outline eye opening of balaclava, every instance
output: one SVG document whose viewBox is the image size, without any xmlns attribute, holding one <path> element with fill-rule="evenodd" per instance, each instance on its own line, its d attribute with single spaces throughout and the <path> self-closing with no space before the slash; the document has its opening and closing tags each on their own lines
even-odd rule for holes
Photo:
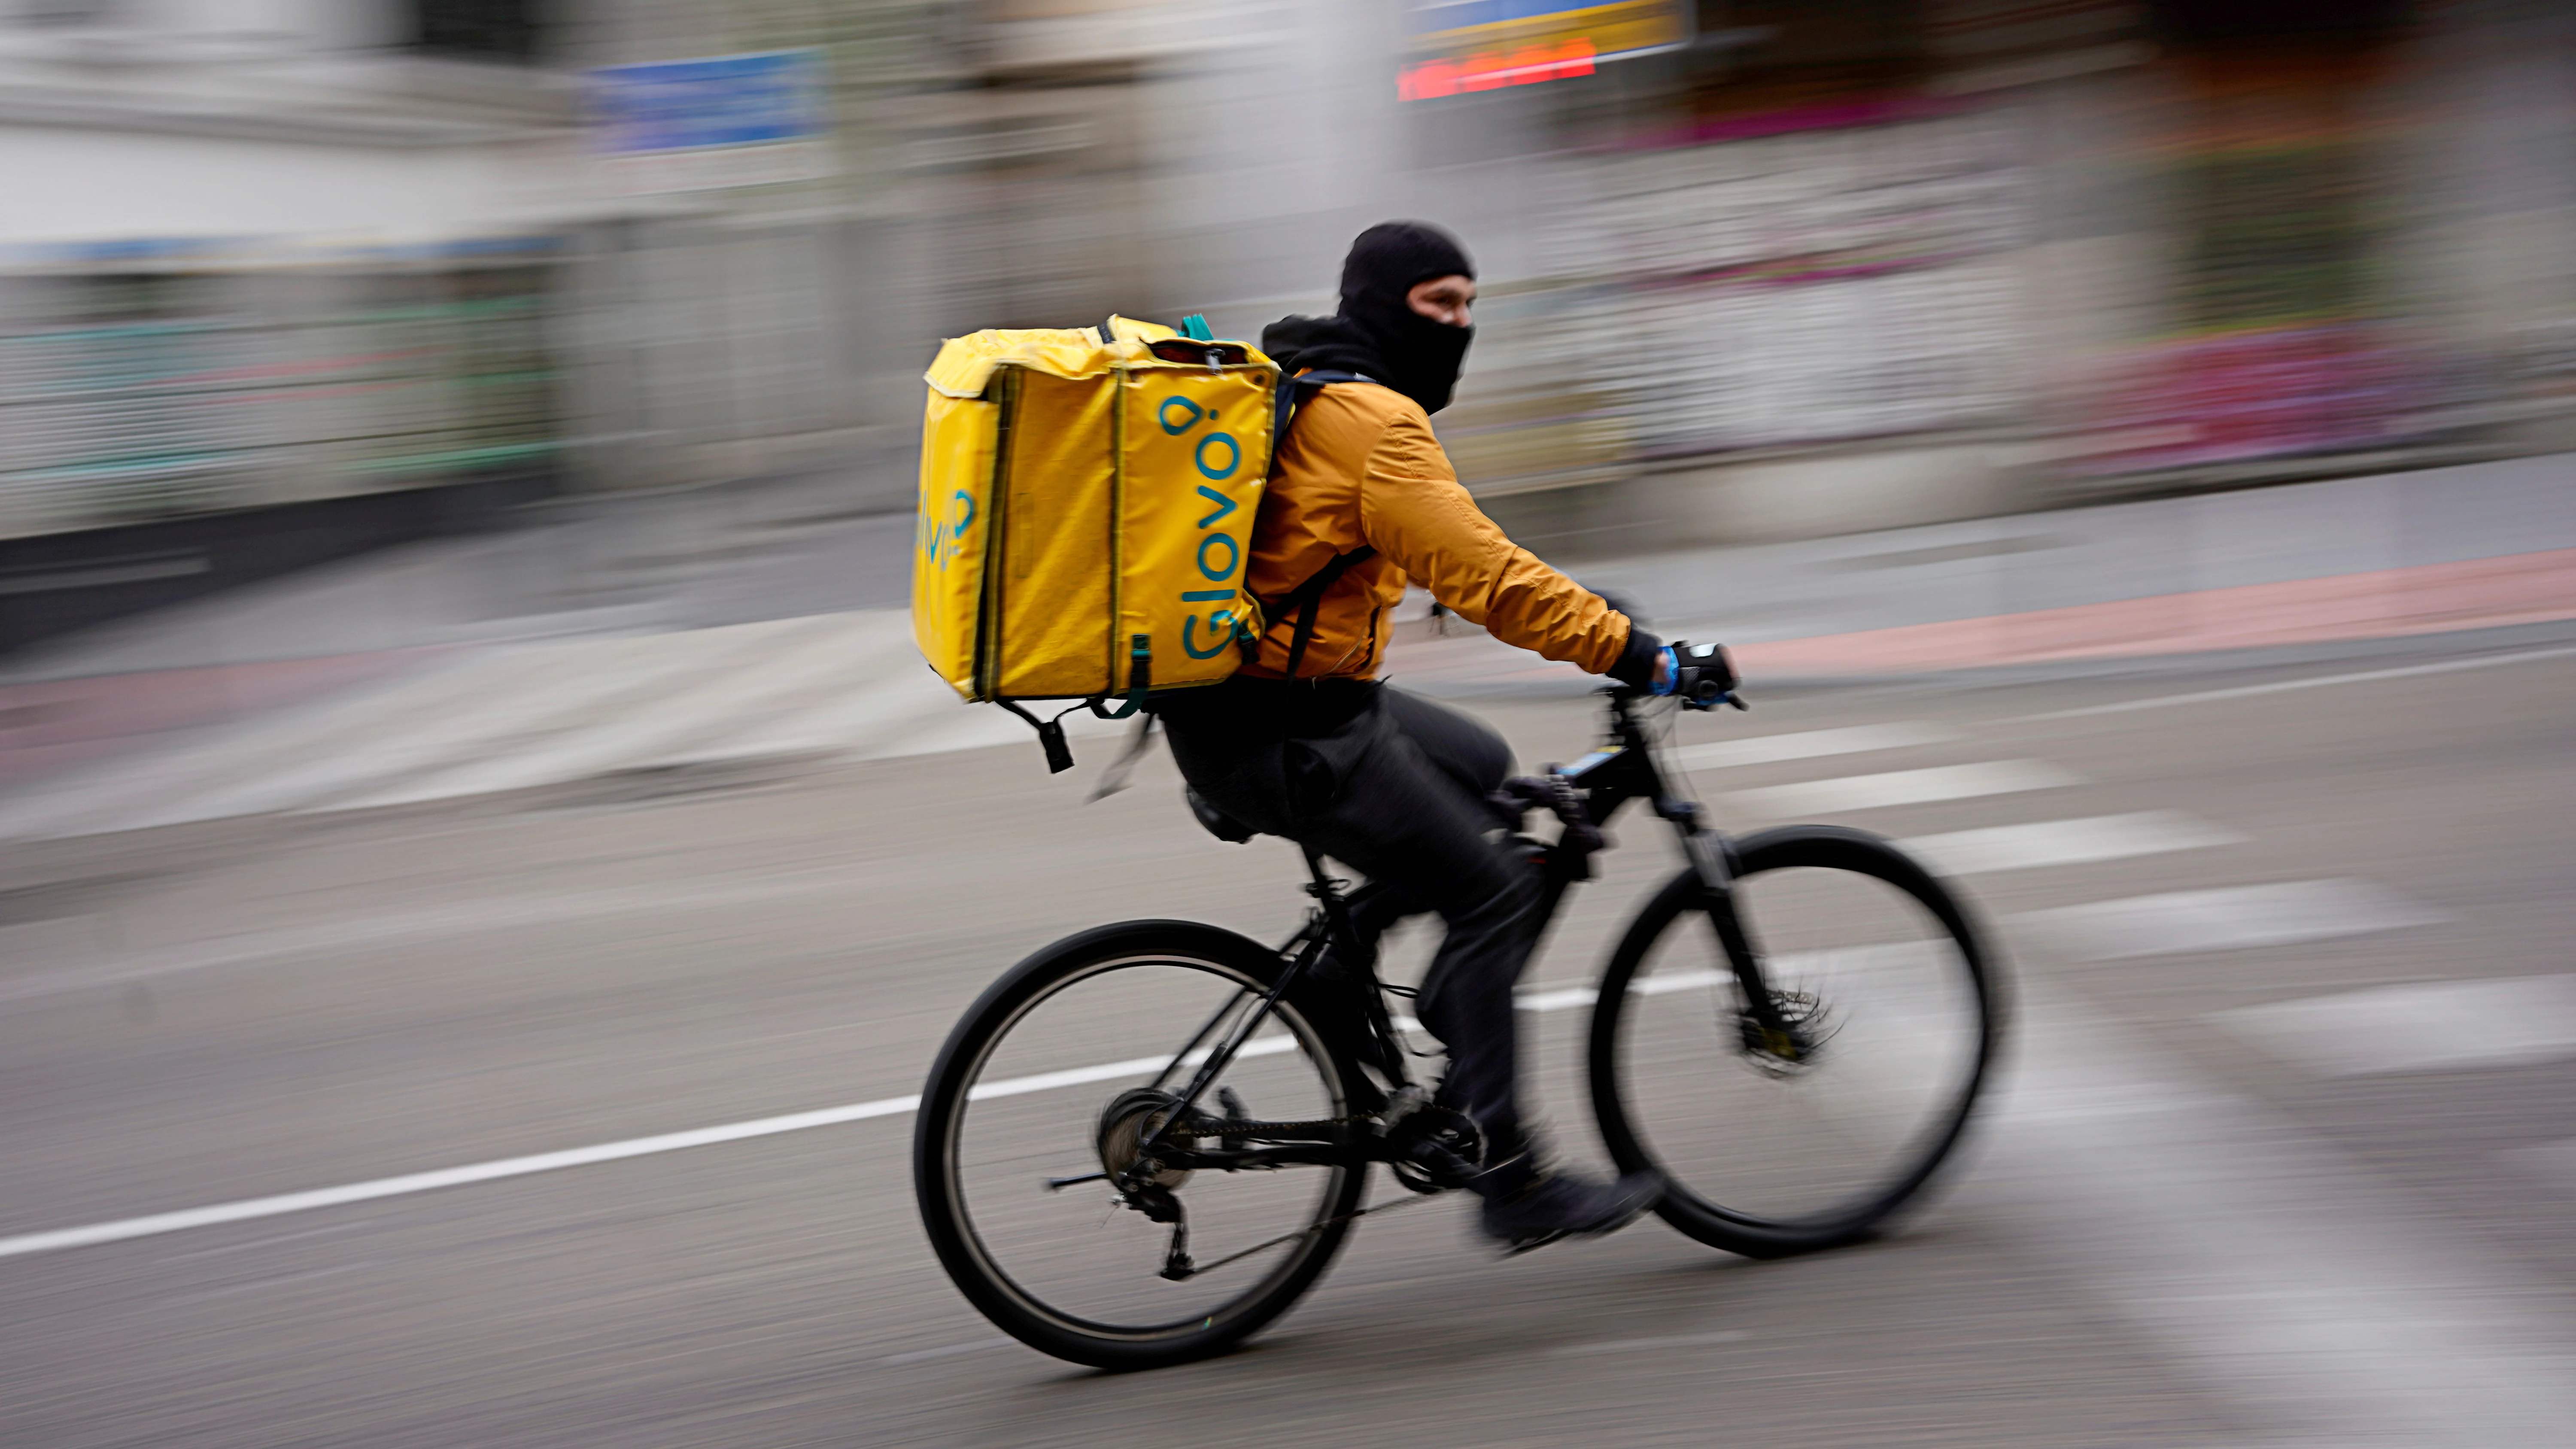
<svg viewBox="0 0 2576 1449">
<path fill-rule="evenodd" d="M 1378 379 L 1435 414 L 1449 403 L 1474 328 L 1448 325 L 1414 311 L 1406 299 L 1412 286 L 1451 274 L 1474 278 L 1476 269 L 1458 241 L 1445 230 L 1427 223 L 1398 221 L 1373 225 L 1356 238 L 1346 259 L 1341 279 L 1339 317 L 1363 335 L 1381 360 L 1386 373 Z"/>
</svg>

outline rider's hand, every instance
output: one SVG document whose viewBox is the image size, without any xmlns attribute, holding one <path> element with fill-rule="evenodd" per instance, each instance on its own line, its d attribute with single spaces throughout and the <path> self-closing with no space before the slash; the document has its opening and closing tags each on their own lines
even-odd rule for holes
<svg viewBox="0 0 2576 1449">
<path fill-rule="evenodd" d="M 1663 651 L 1663 663 L 1659 665 L 1655 693 L 1678 695 L 1685 708 L 1707 710 L 1729 703 L 1743 709 L 1742 700 L 1734 695 L 1739 681 L 1732 662 L 1721 645 L 1712 644 L 1692 644 L 1678 641 Z M 1670 668 L 1670 684 L 1665 683 L 1665 668 Z"/>
<path fill-rule="evenodd" d="M 1651 686 L 1651 692 L 1659 696 L 1672 694 L 1676 682 L 1677 664 L 1674 650 L 1667 646 L 1657 652 Z"/>
</svg>

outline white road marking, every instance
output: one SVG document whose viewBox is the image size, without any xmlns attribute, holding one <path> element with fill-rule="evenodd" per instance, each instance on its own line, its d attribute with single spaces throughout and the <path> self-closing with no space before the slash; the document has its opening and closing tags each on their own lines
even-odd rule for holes
<svg viewBox="0 0 2576 1449">
<path fill-rule="evenodd" d="M 2512 1150 L 2498 1155 L 2516 1170 L 2558 1188 L 2576 1192 L 2576 1137 L 2534 1147 Z"/>
<path fill-rule="evenodd" d="M 228 778 L 209 791 L 170 800 L 118 823 L 127 828 L 321 807 L 349 794 L 469 759 L 512 752 L 529 733 L 549 733 L 564 718 L 640 702 L 675 679 L 706 669 L 743 645 L 731 630 L 706 630 L 684 635 L 603 641 L 577 653 L 561 650 L 560 674 L 528 682 L 524 688 L 481 689 L 450 712 L 428 714 L 374 731 L 344 733 L 317 742 L 290 765 Z"/>
<path fill-rule="evenodd" d="M 0 1239 L 0 1258 L 40 1253 L 274 1216 L 451 1187 L 905 1113 L 917 1109 L 919 1098 L 914 1095 L 467 1165 L 356 1183 Z"/>
<path fill-rule="evenodd" d="M 2542 1064 L 2576 1058 L 2576 975 L 2398 984 L 2215 1012 L 2207 1019 L 2240 1040 L 2326 1077 L 2462 1068 L 2491 1068 Z"/>
<path fill-rule="evenodd" d="M 1826 729 L 1731 739 L 1681 747 L 1673 751 L 1674 759 L 1689 768 L 1719 768 L 1903 748 L 1948 742 L 1959 738 L 1958 732 L 1948 727 L 1922 723 L 1891 723 Z"/>
<path fill-rule="evenodd" d="M 2156 811 L 1991 827 L 1915 837 L 1898 842 L 1900 847 L 1929 861 L 1940 871 L 1961 875 L 2048 866 L 2097 862 L 2244 842 L 2241 834 L 2178 812 Z"/>
<path fill-rule="evenodd" d="M 1515 997 L 1515 1007 L 1522 1011 L 1547 1012 L 1590 1006 L 1595 1000 L 1598 993 L 1596 987 L 1587 986 L 1519 995 Z"/>
<path fill-rule="evenodd" d="M 337 804 L 352 809 L 505 791 L 649 764 L 671 751 L 718 734 L 728 726 L 773 719 L 780 710 L 802 707 L 833 691 L 865 688 L 864 636 L 841 616 L 825 616 L 824 627 L 795 631 L 773 652 L 746 651 L 671 683 L 645 699 L 621 701 L 617 709 L 568 715 L 549 733 L 488 755 L 480 752 L 423 775 L 384 781 L 383 787 Z"/>
<path fill-rule="evenodd" d="M 2306 689 L 2489 667 L 2576 656 L 2576 648 L 2554 648 L 2475 657 L 2418 665 L 2313 677 L 2255 685 L 2170 695 L 2016 717 L 2011 723 L 2054 720 L 2177 706 Z"/>
<path fill-rule="evenodd" d="M 2073 959 L 2093 961 L 2292 944 L 2435 923 L 2448 918 L 2426 905 L 2356 880 L 2322 880 L 2258 885 L 2147 895 L 2023 913 L 2006 922 L 2010 932 Z"/>
<path fill-rule="evenodd" d="M 393 1177 L 0 1239 L 0 1258 L 40 1253 L 318 1209 L 463 1185 L 903 1114 L 918 1110 L 917 1094 Z M 986 1083 L 970 1090 L 969 1101 L 989 1100 L 1159 1070 L 1169 1058 L 1157 1056 Z M 1265 1056 L 1295 1049 L 1295 1039 L 1282 1034 L 1247 1041 L 1240 1055 Z"/>
<path fill-rule="evenodd" d="M 1549 1351 L 1549 1356 L 1558 1357 L 1627 1352 L 1721 1344 L 1742 1341 L 1750 1336 L 1748 1331 L 1738 1329 L 1696 1334 L 1614 1340 L 1556 1348 Z"/>
<path fill-rule="evenodd" d="M 422 718 L 467 711 L 475 699 L 533 684 L 559 667 L 564 647 L 514 648 L 483 656 L 449 657 L 374 688 L 362 688 L 355 699 L 326 703 L 287 722 L 256 721 L 218 733 L 208 741 L 145 760 L 121 759 L 75 774 L 47 788 L 10 801 L 0 812 L 0 837 L 31 838 L 118 827 L 135 812 L 292 765 L 334 748 L 333 741 L 358 738 Z"/>
<path fill-rule="evenodd" d="M 480 933 L 607 916 L 622 917 L 668 910 L 705 910 L 833 895 L 846 891 L 846 877 L 838 871 L 817 870 L 736 882 L 720 880 L 488 899 L 376 914 L 356 920 L 219 937 L 36 971 L 0 982 L 0 1002 L 148 980 L 192 971 L 289 959 L 318 952 L 380 949 L 421 942 L 463 940 Z"/>
<path fill-rule="evenodd" d="M 911 1095 L 369 1181 L 0 1239 L 0 1258 L 47 1252 L 304 1211 L 913 1112 L 920 1100 Z M 983 1084 L 969 1093 L 977 1101 L 1090 1083 L 1159 1069 L 1165 1059 L 1156 1056 L 1083 1067 Z M 2336 898 L 2358 890 L 2388 918 L 2407 924 L 2437 917 L 2404 903 L 2349 882 L 2317 882 L 2291 886 L 2243 888 L 2260 893 L 2327 887 Z M 1711 968 L 1657 973 L 1631 989 L 1652 995 L 1716 985 L 1731 978 L 1727 971 Z M 1543 1012 L 1589 1007 L 1598 995 L 1593 987 L 1533 993 L 1515 999 L 1519 1009 Z M 1246 1043 L 1246 1055 L 1267 1055 L 1295 1049 L 1294 1038 L 1274 1033 Z M 1400 1015 L 1392 1022 L 1400 1032 L 1421 1031 L 1419 1020 Z M 1805 956 L 1793 952 L 1779 959 L 1782 968 L 1795 970 Z M 2122 909 L 2169 898 L 2149 897 L 2105 905 Z M 1894 950 L 1911 951 L 1920 943 L 1895 943 Z M 2200 945 L 2159 949 L 2217 949 Z"/>
<path fill-rule="evenodd" d="M 2459 1234 L 2427 1230 L 2445 1220 L 2437 1207 L 2395 1198 L 2377 1175 L 2294 1123 L 2249 1101 L 2201 1086 L 2188 1065 L 2157 1060 L 2126 1034 L 2045 1001 L 2031 1001 L 1998 1107 L 1984 1128 L 1985 1164 L 1955 1195 L 1960 1211 L 2005 1214 L 2031 1251 L 2048 1253 L 2098 1302 L 2158 1340 L 2167 1354 L 2259 1426 L 2252 1438 L 2301 1444 L 2556 1449 L 2576 1419 L 2576 1365 L 2567 1355 L 2567 1322 L 2534 1289 L 2527 1269 L 2487 1258 Z"/>
<path fill-rule="evenodd" d="M 1855 776 L 1727 792 L 1723 801 L 1753 813 L 1773 817 L 1837 813 L 2082 784 L 2081 778 L 2053 765 L 2037 760 L 2010 760 L 1934 767 Z"/>
</svg>

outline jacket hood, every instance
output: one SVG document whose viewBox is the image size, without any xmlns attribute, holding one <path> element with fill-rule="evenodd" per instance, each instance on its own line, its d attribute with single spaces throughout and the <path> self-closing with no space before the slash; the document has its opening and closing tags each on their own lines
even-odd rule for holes
<svg viewBox="0 0 2576 1449">
<path fill-rule="evenodd" d="M 1264 328 L 1260 341 L 1262 351 L 1278 362 L 1284 372 L 1292 374 L 1302 370 L 1347 371 L 1384 383 L 1390 370 L 1370 340 L 1348 321 L 1339 317 L 1318 317 L 1292 314 Z"/>
</svg>

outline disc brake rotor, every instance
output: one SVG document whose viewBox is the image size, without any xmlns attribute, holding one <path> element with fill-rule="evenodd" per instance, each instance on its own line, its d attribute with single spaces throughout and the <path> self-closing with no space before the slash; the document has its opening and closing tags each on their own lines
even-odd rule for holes
<svg viewBox="0 0 2576 1449">
<path fill-rule="evenodd" d="M 1763 1025 L 1752 1010 L 1739 1008 L 1735 1016 L 1744 1058 L 1756 1070 L 1773 1077 L 1796 1076 L 1811 1070 L 1836 1029 L 1824 1004 L 1813 991 L 1773 991 L 1770 997 L 1783 1029 L 1775 1031 Z"/>
</svg>

